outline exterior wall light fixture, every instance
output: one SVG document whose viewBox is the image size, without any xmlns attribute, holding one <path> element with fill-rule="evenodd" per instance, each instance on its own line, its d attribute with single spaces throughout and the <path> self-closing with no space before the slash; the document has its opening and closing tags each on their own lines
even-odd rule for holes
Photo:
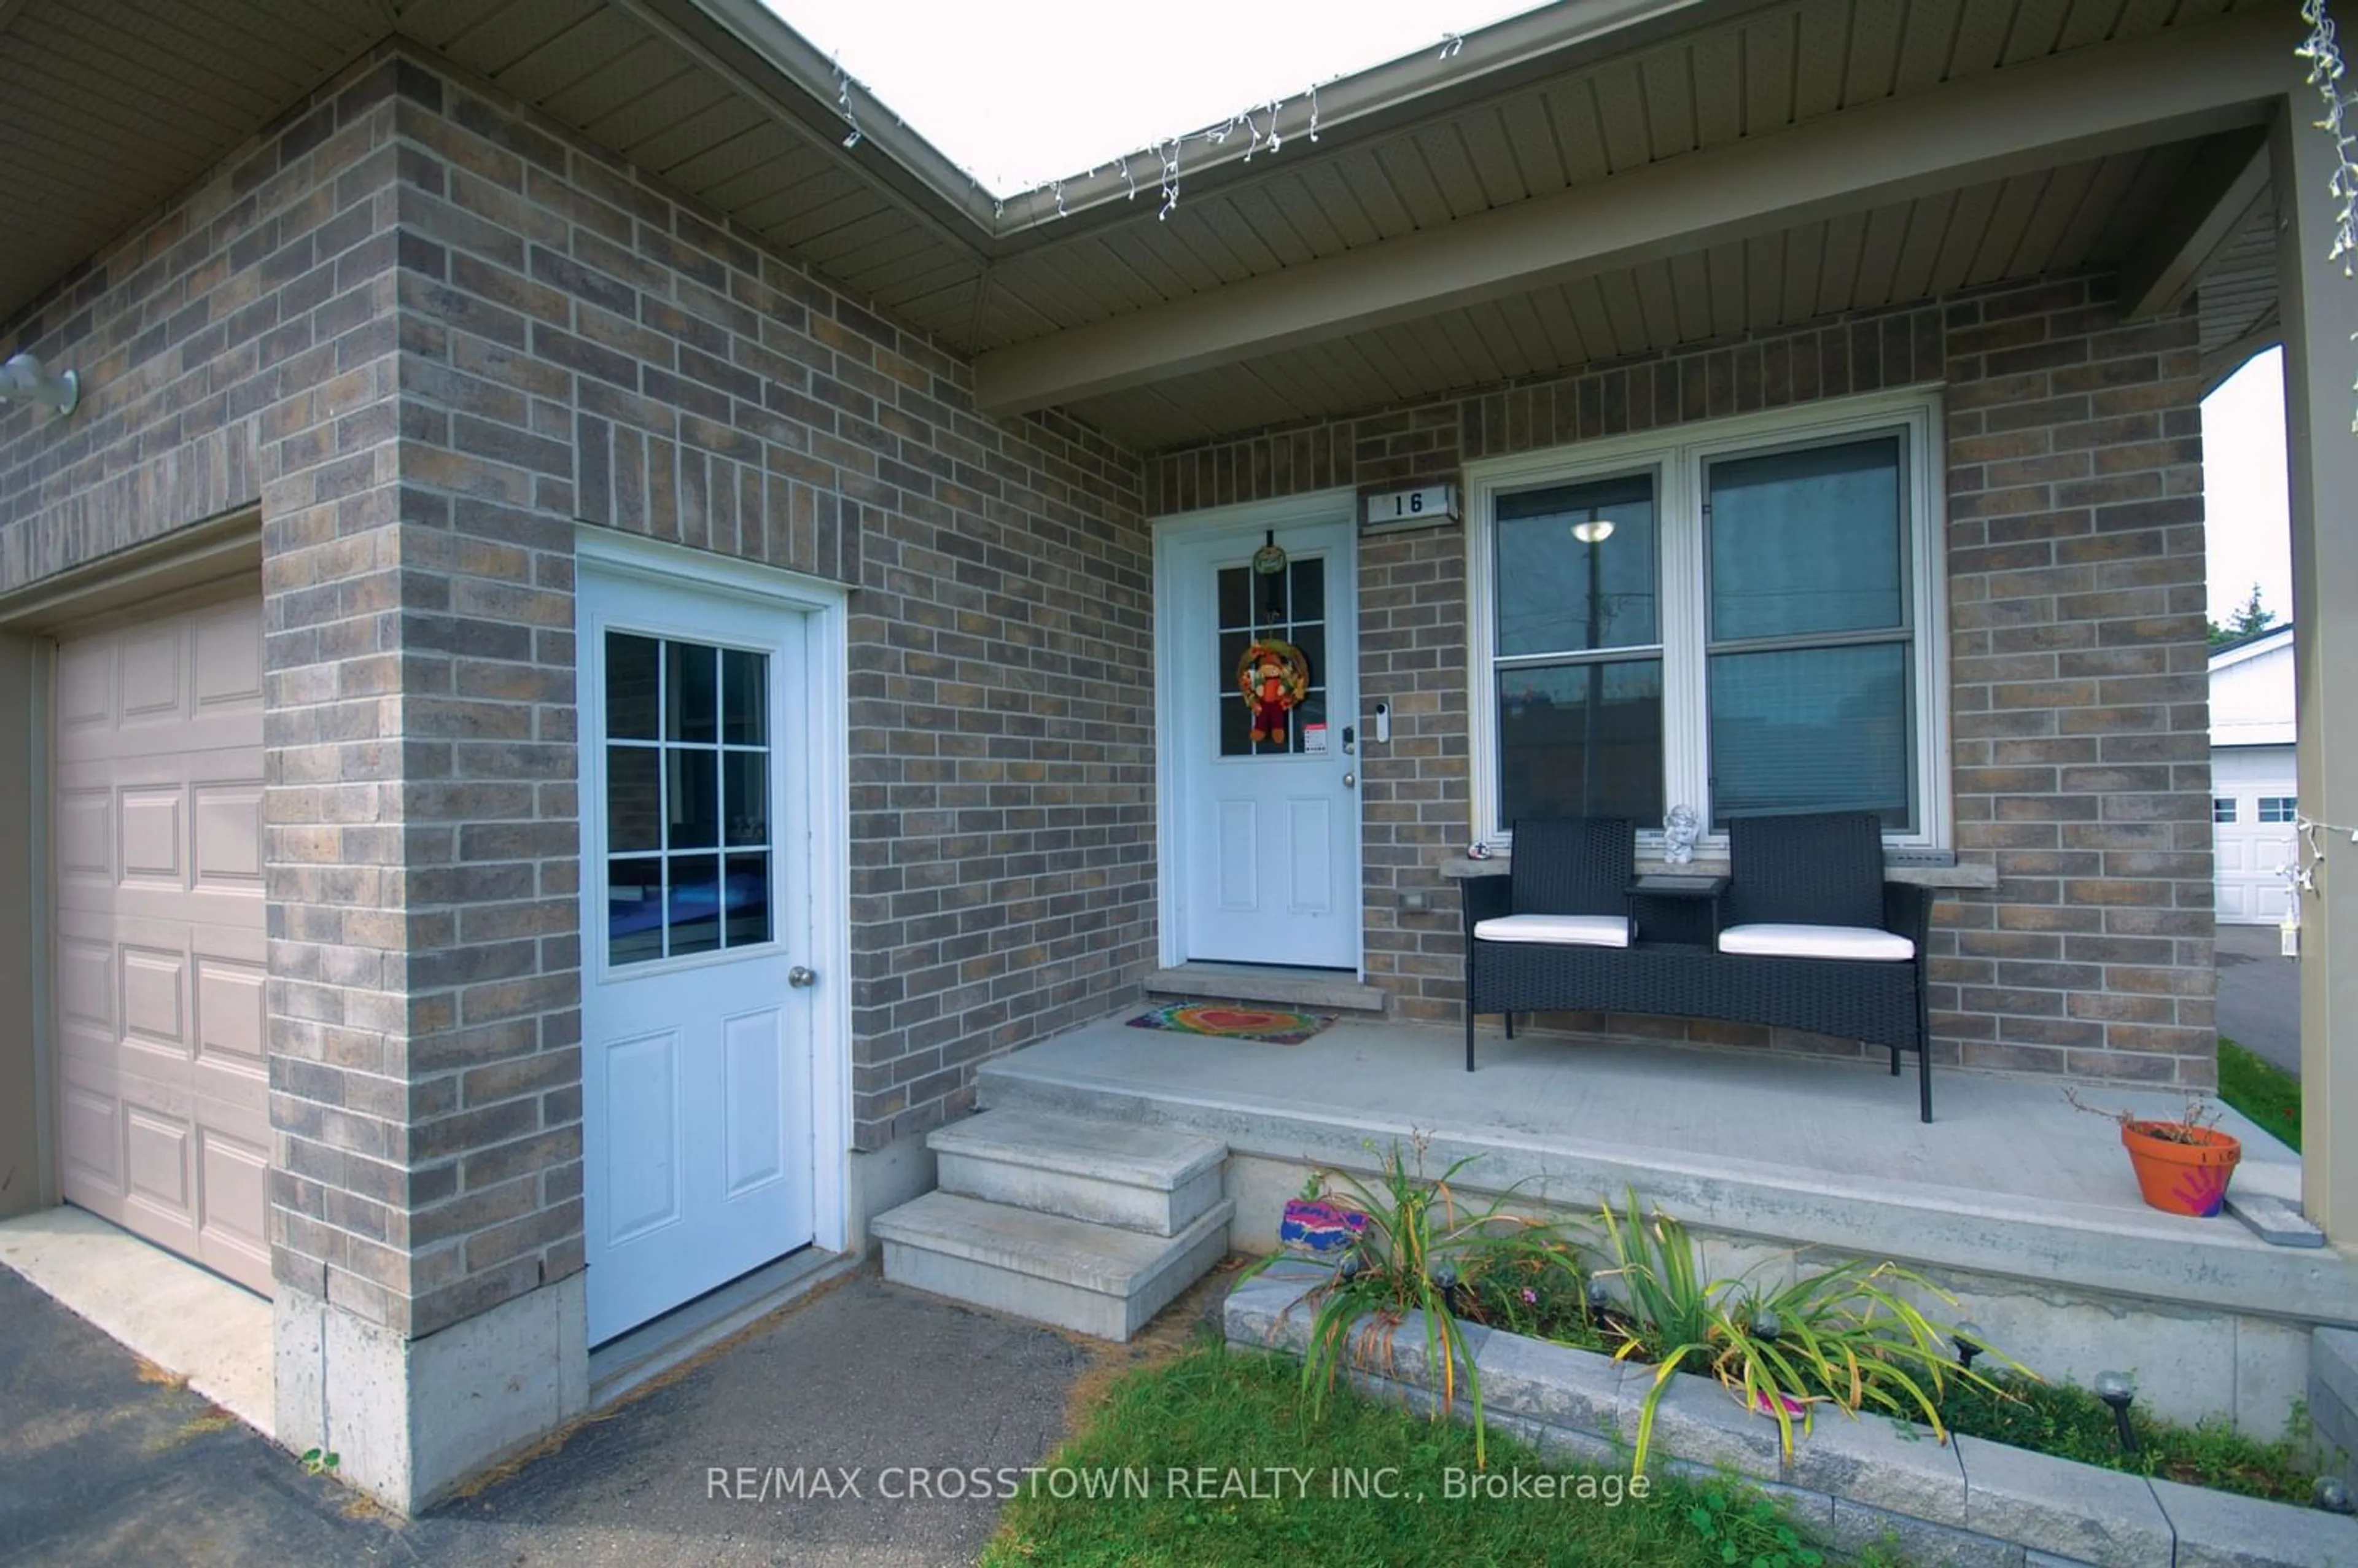
<svg viewBox="0 0 2358 1568">
<path fill-rule="evenodd" d="M 46 404 L 55 408 L 60 415 L 70 415 L 78 404 L 80 389 L 78 374 L 70 370 L 57 373 L 49 373 L 38 359 L 30 353 L 18 353 L 0 365 L 0 398 L 24 400 Z"/>
</svg>

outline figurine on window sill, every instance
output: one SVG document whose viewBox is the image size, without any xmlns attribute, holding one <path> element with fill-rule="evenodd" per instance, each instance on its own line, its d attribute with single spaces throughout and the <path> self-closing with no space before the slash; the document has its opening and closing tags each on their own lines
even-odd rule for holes
<svg viewBox="0 0 2358 1568">
<path fill-rule="evenodd" d="M 1682 866 L 1692 863 L 1695 845 L 1701 834 L 1699 814 L 1690 806 L 1679 805 L 1671 807 L 1664 820 L 1664 860 L 1669 865 Z"/>
</svg>

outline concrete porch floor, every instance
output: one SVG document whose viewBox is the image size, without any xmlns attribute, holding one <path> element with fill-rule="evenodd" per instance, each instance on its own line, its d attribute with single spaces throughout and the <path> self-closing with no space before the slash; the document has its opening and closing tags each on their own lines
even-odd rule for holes
<svg viewBox="0 0 2358 1568">
<path fill-rule="evenodd" d="M 2020 1281 L 2293 1322 L 2358 1322 L 2358 1271 L 2342 1249 L 2271 1247 L 2231 1217 L 2190 1220 L 2145 1207 L 2113 1125 L 2068 1107 L 2055 1080 L 1935 1069 L 1935 1123 L 1917 1120 L 1912 1061 L 1898 1079 L 1872 1065 L 1591 1037 L 1482 1032 L 1478 1072 L 1466 1074 L 1457 1029 L 1347 1019 L 1296 1047 L 1126 1027 L 1126 1011 L 986 1065 L 979 1078 L 981 1104 L 1071 1111 L 1187 1128 L 1225 1139 L 1243 1162 L 1373 1169 L 1379 1150 L 1420 1131 L 1432 1139 L 1428 1172 L 1476 1154 L 1458 1183 L 1585 1210 L 1630 1186 L 1693 1227 L 1786 1246 L 1809 1246 Z M 2222 1124 L 2245 1140 L 2237 1187 L 2299 1201 L 2299 1156 L 2231 1110 Z M 1272 1229 L 1283 1192 L 1239 1193 L 1239 1243 Z M 2172 1115 L 2183 1102 L 2170 1094 L 2106 1087 L 2085 1091 L 2092 1102 Z"/>
</svg>

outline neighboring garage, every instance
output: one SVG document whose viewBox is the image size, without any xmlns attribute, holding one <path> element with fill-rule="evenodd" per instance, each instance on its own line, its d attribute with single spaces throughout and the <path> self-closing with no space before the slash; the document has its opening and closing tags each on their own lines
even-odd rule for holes
<svg viewBox="0 0 2358 1568">
<path fill-rule="evenodd" d="M 2214 650 L 2210 664 L 2213 818 L 2217 918 L 2223 924 L 2275 924 L 2287 914 L 2286 884 L 2279 870 L 2292 860 L 2298 791 L 2292 627 L 2287 624 Z"/>
<path fill-rule="evenodd" d="M 266 1198 L 269 1139 L 265 1055 L 265 963 L 262 827 L 264 800 L 261 600 L 253 590 L 164 612 L 122 612 L 112 622 L 59 633 L 53 701 L 53 1037 L 57 1043 L 58 1176 L 64 1198 L 265 1293 L 271 1290 Z"/>
</svg>

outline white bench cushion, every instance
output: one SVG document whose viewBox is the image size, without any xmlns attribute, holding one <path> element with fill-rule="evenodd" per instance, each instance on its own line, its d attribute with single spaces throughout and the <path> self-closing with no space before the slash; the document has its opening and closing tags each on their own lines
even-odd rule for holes
<svg viewBox="0 0 2358 1568">
<path fill-rule="evenodd" d="M 1902 962 L 1914 957 L 1914 946 L 1909 938 L 1876 928 L 1791 924 L 1754 924 L 1727 927 L 1719 934 L 1719 951 L 1729 954 Z"/>
<path fill-rule="evenodd" d="M 1476 923 L 1474 935 L 1477 940 L 1505 942 L 1627 947 L 1629 944 L 1628 920 L 1621 916 L 1527 914 L 1488 918 Z"/>
</svg>

